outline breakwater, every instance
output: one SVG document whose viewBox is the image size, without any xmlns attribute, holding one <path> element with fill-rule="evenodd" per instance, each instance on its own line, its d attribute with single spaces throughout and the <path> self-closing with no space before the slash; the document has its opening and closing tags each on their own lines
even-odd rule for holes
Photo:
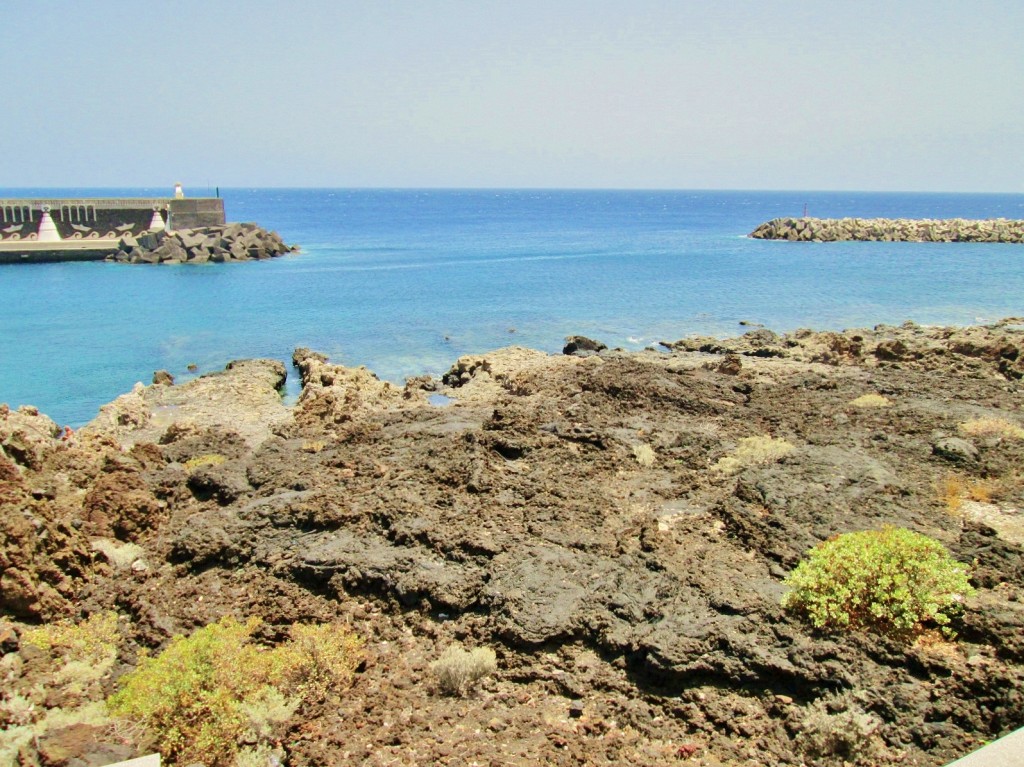
<svg viewBox="0 0 1024 767">
<path fill-rule="evenodd" d="M 805 218 L 776 218 L 757 227 L 749 236 L 758 239 L 819 242 L 854 241 L 925 242 L 1024 243 L 1024 221 L 1000 218 L 979 220 L 965 219 L 882 219 L 845 218 L 839 219 Z"/>
<path fill-rule="evenodd" d="M 120 239 L 114 251 L 106 256 L 106 260 L 129 263 L 219 263 L 252 260 L 263 260 L 293 252 L 296 248 L 288 246 L 276 232 L 266 230 L 253 223 L 234 223 L 229 225 L 205 227 L 171 232 L 164 230 L 146 233 L 138 237 L 127 235 Z"/>
</svg>

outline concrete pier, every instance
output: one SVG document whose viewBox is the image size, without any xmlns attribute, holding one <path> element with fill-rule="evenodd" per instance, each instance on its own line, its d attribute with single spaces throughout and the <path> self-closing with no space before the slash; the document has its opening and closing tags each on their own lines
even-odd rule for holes
<svg viewBox="0 0 1024 767">
<path fill-rule="evenodd" d="M 220 198 L 167 198 L 0 199 L 0 249 L 13 242 L 44 239 L 57 240 L 117 239 L 127 234 L 136 235 L 161 228 L 186 229 L 225 225 L 224 201 Z"/>
<path fill-rule="evenodd" d="M 0 199 L 0 264 L 100 260 L 113 256 L 124 238 L 140 236 L 147 232 L 186 230 L 225 225 L 224 202 L 219 198 L 169 198 Z"/>
</svg>

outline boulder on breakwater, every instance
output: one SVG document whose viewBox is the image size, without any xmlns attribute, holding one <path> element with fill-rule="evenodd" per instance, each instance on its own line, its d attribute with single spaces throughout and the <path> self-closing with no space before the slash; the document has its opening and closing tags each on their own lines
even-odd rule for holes
<svg viewBox="0 0 1024 767">
<path fill-rule="evenodd" d="M 286 244 L 276 232 L 266 230 L 253 223 L 234 223 L 222 226 L 214 226 L 169 232 L 165 231 L 151 231 L 138 236 L 126 235 L 120 239 L 117 250 L 108 256 L 105 260 L 129 263 L 216 263 L 253 260 L 263 260 L 293 252 L 298 249 Z"/>
<path fill-rule="evenodd" d="M 1024 243 L 1024 220 L 998 219 L 975 220 L 967 219 L 868 219 L 856 218 L 826 219 L 806 218 L 776 218 L 757 227 L 749 236 L 758 239 L 823 242 L 846 241 L 925 242 L 957 242 Z"/>
</svg>

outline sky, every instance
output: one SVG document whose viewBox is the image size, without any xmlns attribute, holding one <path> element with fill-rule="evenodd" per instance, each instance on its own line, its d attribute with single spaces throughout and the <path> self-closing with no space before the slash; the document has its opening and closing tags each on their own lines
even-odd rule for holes
<svg viewBox="0 0 1024 767">
<path fill-rule="evenodd" d="M 507 0 L 277 0 L 50 0 L 45 3 L 0 0 L 0 68 L 6 85 L 0 120 L 0 188 L 85 186 L 288 187 L 763 189 L 995 192 L 1024 193 L 1024 3 L 1019 0 L 809 2 L 805 0 Z"/>
</svg>

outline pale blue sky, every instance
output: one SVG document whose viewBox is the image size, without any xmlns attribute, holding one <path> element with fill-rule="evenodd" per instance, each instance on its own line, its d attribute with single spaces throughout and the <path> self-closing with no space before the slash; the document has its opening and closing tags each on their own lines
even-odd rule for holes
<svg viewBox="0 0 1024 767">
<path fill-rule="evenodd" d="M 0 186 L 160 186 L 180 180 L 188 186 L 736 188 L 1024 192 L 1024 50 L 1024 3 L 1019 0 L 814 2 L 779 0 L 641 0 L 377 1 L 57 0 L 42 3 L 5 0 L 0 8 L 0 71 L 4 76 Z"/>
</svg>

